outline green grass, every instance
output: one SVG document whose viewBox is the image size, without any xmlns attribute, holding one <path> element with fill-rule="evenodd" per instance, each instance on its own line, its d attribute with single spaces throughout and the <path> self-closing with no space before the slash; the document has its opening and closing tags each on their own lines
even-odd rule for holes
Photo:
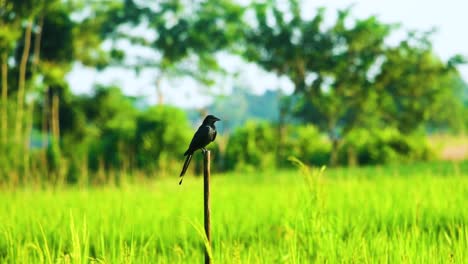
<svg viewBox="0 0 468 264">
<path fill-rule="evenodd" d="M 306 177 L 300 171 L 287 171 L 253 174 L 230 174 L 212 177 L 212 220 L 213 254 L 215 263 L 308 263 L 312 261 L 322 263 L 468 263 L 468 171 L 465 166 L 419 164 L 409 166 L 327 170 L 322 176 L 314 170 Z M 45 190 L 24 189 L 0 192 L 0 263 L 201 263 L 203 258 L 203 203 L 202 179 L 188 176 L 180 187 L 176 177 L 145 184 L 85 189 Z"/>
</svg>

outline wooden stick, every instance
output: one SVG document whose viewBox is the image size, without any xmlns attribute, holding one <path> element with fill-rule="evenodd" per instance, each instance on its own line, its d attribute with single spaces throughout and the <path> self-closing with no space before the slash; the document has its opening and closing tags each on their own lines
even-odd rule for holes
<svg viewBox="0 0 468 264">
<path fill-rule="evenodd" d="M 209 252 L 208 251 L 211 246 L 211 231 L 210 227 L 211 223 L 210 216 L 211 211 L 210 206 L 210 151 L 208 150 L 204 152 L 204 224 L 206 236 L 208 241 L 208 245 L 205 249 L 205 264 L 209 264 L 212 263 Z"/>
</svg>

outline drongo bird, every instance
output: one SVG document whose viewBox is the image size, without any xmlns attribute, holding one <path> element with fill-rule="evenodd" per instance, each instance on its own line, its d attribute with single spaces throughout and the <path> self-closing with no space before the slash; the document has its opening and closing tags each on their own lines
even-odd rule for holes
<svg viewBox="0 0 468 264">
<path fill-rule="evenodd" d="M 196 150 L 200 149 L 204 152 L 206 152 L 205 147 L 211 142 L 215 140 L 217 133 L 215 125 L 215 121 L 220 121 L 220 119 L 212 115 L 207 115 L 202 124 L 195 133 L 187 150 L 184 154 L 186 157 L 180 176 L 181 178 L 179 184 L 182 184 L 184 174 L 185 174 L 188 167 L 192 158 L 193 154 Z"/>
</svg>

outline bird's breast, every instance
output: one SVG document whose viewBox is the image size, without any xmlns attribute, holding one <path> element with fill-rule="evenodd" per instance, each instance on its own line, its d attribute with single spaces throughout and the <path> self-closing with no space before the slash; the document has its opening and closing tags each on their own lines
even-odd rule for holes
<svg viewBox="0 0 468 264">
<path fill-rule="evenodd" d="M 210 127 L 209 128 L 209 136 L 211 141 L 213 141 L 216 133 L 216 130 L 214 128 Z"/>
</svg>

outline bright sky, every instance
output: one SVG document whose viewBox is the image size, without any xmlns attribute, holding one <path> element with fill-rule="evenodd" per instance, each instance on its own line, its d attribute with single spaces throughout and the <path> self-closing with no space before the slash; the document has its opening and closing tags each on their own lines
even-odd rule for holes
<svg viewBox="0 0 468 264">
<path fill-rule="evenodd" d="M 468 23 L 468 1 L 462 0 L 361 0 L 354 1 L 346 0 L 303 0 L 305 4 L 303 8 L 305 14 L 314 12 L 317 7 L 326 7 L 328 19 L 333 21 L 337 8 L 344 8 L 354 3 L 353 16 L 359 18 L 364 18 L 375 14 L 381 21 L 389 23 L 401 23 L 404 29 L 428 30 L 436 26 L 437 32 L 433 37 L 434 50 L 445 60 L 458 53 L 468 56 L 468 33 L 466 27 Z M 68 77 L 72 90 L 77 93 L 86 93 L 92 90 L 93 83 L 113 83 L 123 88 L 124 93 L 131 95 L 143 95 L 152 103 L 157 101 L 154 82 L 156 73 L 152 71 L 144 71 L 137 77 L 133 72 L 120 69 L 110 69 L 99 73 L 93 70 L 77 64 Z M 292 86 L 287 79 L 279 79 L 275 76 L 264 72 L 254 65 L 246 65 L 235 59 L 227 59 L 224 65 L 241 72 L 238 81 L 230 80 L 224 80 L 216 87 L 223 91 L 229 90 L 233 83 L 242 83 L 257 93 L 261 93 L 266 90 L 279 87 L 287 91 L 291 91 Z M 164 101 L 170 104 L 187 107 L 200 107 L 210 101 L 205 90 L 187 79 L 182 81 L 172 82 L 163 81 Z M 463 78 L 468 81 L 468 65 L 460 68 Z"/>
</svg>

